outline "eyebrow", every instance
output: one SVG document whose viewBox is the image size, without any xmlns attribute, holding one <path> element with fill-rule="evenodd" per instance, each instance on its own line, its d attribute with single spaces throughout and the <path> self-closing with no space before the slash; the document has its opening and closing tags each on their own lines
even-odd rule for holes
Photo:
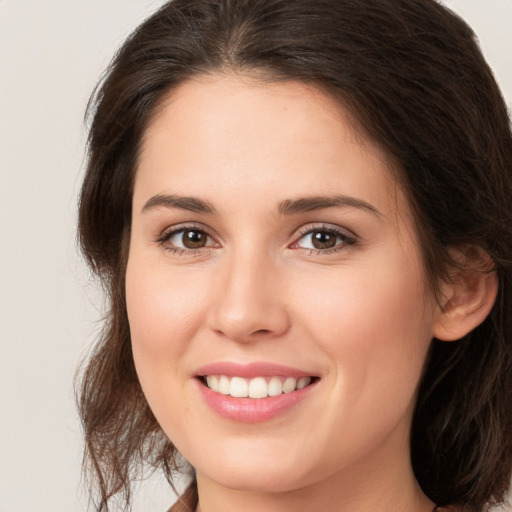
<svg viewBox="0 0 512 512">
<path fill-rule="evenodd" d="M 208 202 L 197 198 L 177 195 L 165 195 L 159 194 L 150 198 L 144 205 L 141 211 L 143 213 L 155 209 L 159 207 L 176 208 L 203 214 L 217 215 L 216 209 Z"/>
<path fill-rule="evenodd" d="M 329 196 L 312 196 L 285 200 L 279 203 L 278 212 L 280 215 L 287 216 L 323 209 L 337 207 L 347 207 L 360 209 L 372 213 L 381 218 L 382 215 L 373 205 L 361 199 L 343 195 L 331 195 Z M 218 213 L 212 204 L 204 200 L 194 197 L 175 195 L 177 194 L 169 195 L 157 194 L 149 199 L 144 205 L 141 211 L 146 212 L 160 207 L 175 208 L 205 214 L 214 215 L 218 215 Z"/>
<path fill-rule="evenodd" d="M 278 210 L 281 215 L 287 216 L 321 209 L 337 207 L 346 207 L 355 208 L 370 212 L 380 218 L 382 215 L 373 205 L 361 199 L 343 195 L 333 195 L 329 196 L 313 196 L 289 200 L 285 200 L 280 203 Z"/>
</svg>

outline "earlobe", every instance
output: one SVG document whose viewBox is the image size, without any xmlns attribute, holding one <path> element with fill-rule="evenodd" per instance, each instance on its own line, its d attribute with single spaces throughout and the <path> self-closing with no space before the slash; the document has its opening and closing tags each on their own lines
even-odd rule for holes
<svg viewBox="0 0 512 512">
<path fill-rule="evenodd" d="M 491 258 L 481 249 L 472 248 L 472 251 L 460 251 L 453 259 L 458 262 L 464 261 L 464 266 L 458 266 L 457 272 L 450 281 L 442 286 L 443 300 L 433 327 L 433 337 L 443 341 L 454 341 L 460 339 L 483 322 L 490 312 L 495 302 L 498 290 L 498 281 L 496 272 Z"/>
</svg>

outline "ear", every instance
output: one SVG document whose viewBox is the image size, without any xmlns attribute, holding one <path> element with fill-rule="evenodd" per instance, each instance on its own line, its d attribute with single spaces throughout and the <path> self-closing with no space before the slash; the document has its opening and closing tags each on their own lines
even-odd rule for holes
<svg viewBox="0 0 512 512">
<path fill-rule="evenodd" d="M 443 295 L 437 317 L 433 327 L 433 336 L 439 340 L 448 341 L 458 340 L 482 323 L 490 312 L 495 302 L 498 290 L 498 281 L 492 260 L 486 252 L 476 247 L 460 249 L 454 249 L 450 251 L 455 270 L 448 282 L 443 283 L 441 290 Z"/>
</svg>

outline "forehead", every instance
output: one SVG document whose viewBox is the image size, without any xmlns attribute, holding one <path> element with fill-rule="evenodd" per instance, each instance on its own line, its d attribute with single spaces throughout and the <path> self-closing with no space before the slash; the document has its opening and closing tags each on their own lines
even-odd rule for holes
<svg viewBox="0 0 512 512">
<path fill-rule="evenodd" d="M 368 139 L 339 101 L 314 86 L 289 81 L 270 83 L 233 75 L 202 76 L 184 83 L 168 95 L 161 104 L 145 132 L 136 178 L 135 197 L 159 193 L 197 193 L 215 201 L 222 190 L 240 198 L 241 204 L 249 195 L 272 196 L 279 200 L 310 194 L 345 193 L 356 194 L 383 209 L 395 209 L 399 194 L 387 155 Z"/>
</svg>

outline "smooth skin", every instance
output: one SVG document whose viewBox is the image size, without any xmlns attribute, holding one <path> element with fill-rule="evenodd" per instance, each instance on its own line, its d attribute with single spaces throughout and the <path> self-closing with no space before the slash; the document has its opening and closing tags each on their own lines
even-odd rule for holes
<svg viewBox="0 0 512 512">
<path fill-rule="evenodd" d="M 295 82 L 266 83 L 228 73 L 206 76 L 185 83 L 168 95 L 146 131 L 134 186 L 132 227 L 126 278 L 127 303 L 135 363 L 141 385 L 159 424 L 181 453 L 196 468 L 201 512 L 347 512 L 431 512 L 434 506 L 417 485 L 410 463 L 409 433 L 418 384 L 432 337 L 455 341 L 481 322 L 491 308 L 497 285 L 492 272 L 442 285 L 442 309 L 434 299 L 428 285 L 419 250 L 415 224 L 404 195 L 394 179 L 386 157 L 362 132 L 336 101 L 315 88 Z M 199 367 L 216 361 L 271 362 L 296 368 L 320 378 L 304 400 L 271 420 L 249 424 L 228 420 L 212 410 L 199 394 L 196 373 Z M 315 205 L 297 199 L 317 198 Z"/>
</svg>

